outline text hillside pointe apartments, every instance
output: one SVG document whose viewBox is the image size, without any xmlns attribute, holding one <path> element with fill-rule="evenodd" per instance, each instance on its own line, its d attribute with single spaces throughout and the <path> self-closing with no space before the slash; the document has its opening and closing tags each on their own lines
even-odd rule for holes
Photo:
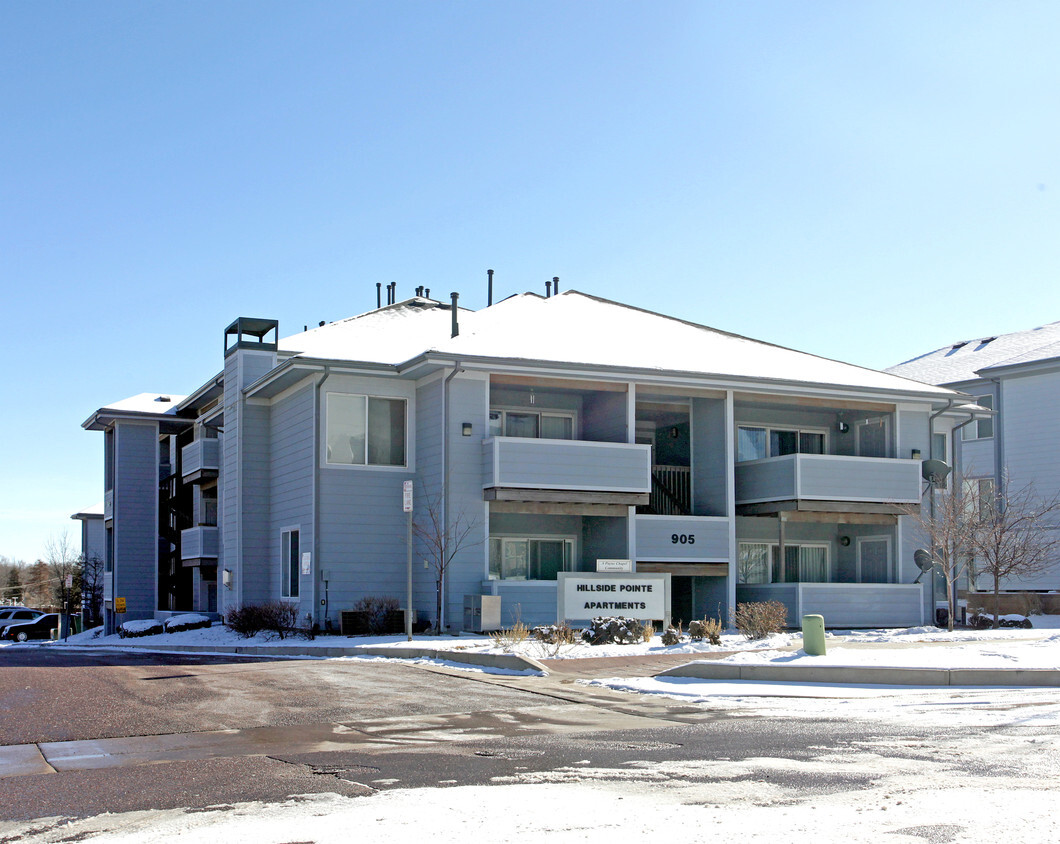
<svg viewBox="0 0 1060 844">
<path fill-rule="evenodd" d="M 223 369 L 188 396 L 147 393 L 97 409 L 83 426 L 105 433 L 106 625 L 191 611 L 214 613 L 269 600 L 292 601 L 302 622 L 337 626 L 339 615 L 365 596 L 392 596 L 406 604 L 407 515 L 403 511 L 403 481 L 413 481 L 415 517 L 470 526 L 444 577 L 444 628 L 460 629 L 465 596 L 500 596 L 503 625 L 552 623 L 557 614 L 557 572 L 595 572 L 597 559 L 632 559 L 635 572 L 670 572 L 674 620 L 727 615 L 737 601 L 776 599 L 787 604 L 789 625 L 808 612 L 821 613 L 830 627 L 908 626 L 932 622 L 934 603 L 927 581 L 915 584 L 917 537 L 907 513 L 923 501 L 922 463 L 933 439 L 978 412 L 965 394 L 749 339 L 574 291 L 558 292 L 519 294 L 475 312 L 429 298 L 427 289 L 399 303 L 392 285 L 377 309 L 279 340 L 277 321 L 240 317 L 225 330 Z M 436 623 L 436 575 L 418 538 L 413 547 L 414 607 L 420 620 Z M 114 615 L 117 598 L 124 598 L 126 614 Z"/>
</svg>

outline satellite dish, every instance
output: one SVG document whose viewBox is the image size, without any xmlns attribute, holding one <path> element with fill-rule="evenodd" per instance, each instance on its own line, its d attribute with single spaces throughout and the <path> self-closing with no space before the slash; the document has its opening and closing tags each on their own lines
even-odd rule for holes
<svg viewBox="0 0 1060 844">
<path fill-rule="evenodd" d="M 951 471 L 951 467 L 943 461 L 934 459 L 923 460 L 922 467 L 922 477 L 933 484 L 940 485 L 945 483 L 947 477 Z"/>
<path fill-rule="evenodd" d="M 913 558 L 915 563 L 921 572 L 913 582 L 918 583 L 923 575 L 929 572 L 934 567 L 934 562 L 930 554 L 923 549 L 919 549 L 914 552 Z"/>
</svg>

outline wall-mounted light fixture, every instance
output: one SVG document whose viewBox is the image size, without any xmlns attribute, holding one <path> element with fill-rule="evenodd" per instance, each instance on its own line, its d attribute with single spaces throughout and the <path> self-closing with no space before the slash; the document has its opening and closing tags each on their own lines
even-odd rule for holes
<svg viewBox="0 0 1060 844">
<path fill-rule="evenodd" d="M 842 434 L 843 433 L 847 433 L 849 430 L 849 424 L 844 421 L 839 421 L 836 426 L 838 432 Z"/>
<path fill-rule="evenodd" d="M 911 451 L 911 459 L 916 460 L 921 460 L 921 450 L 917 448 L 913 448 Z"/>
<path fill-rule="evenodd" d="M 838 539 L 841 546 L 846 547 L 850 545 L 851 540 L 849 536 L 842 536 Z"/>
<path fill-rule="evenodd" d="M 670 437 L 673 439 L 678 439 L 680 435 L 679 427 L 673 426 L 670 430 Z"/>
<path fill-rule="evenodd" d="M 472 423 L 468 422 L 464 422 L 462 425 L 462 435 L 469 438 L 472 434 L 473 427 Z"/>
<path fill-rule="evenodd" d="M 223 569 L 222 578 L 223 586 L 230 589 L 232 586 L 232 570 L 225 568 L 227 569 Z"/>
</svg>

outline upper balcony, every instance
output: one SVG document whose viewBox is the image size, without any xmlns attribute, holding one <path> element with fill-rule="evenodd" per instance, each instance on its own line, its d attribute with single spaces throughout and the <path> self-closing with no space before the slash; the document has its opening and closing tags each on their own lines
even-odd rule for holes
<svg viewBox="0 0 1060 844">
<path fill-rule="evenodd" d="M 215 526 L 200 525 L 181 531 L 181 561 L 206 560 L 217 560 L 219 553 L 219 529 Z"/>
<path fill-rule="evenodd" d="M 197 483 L 218 477 L 220 463 L 220 440 L 215 438 L 206 438 L 197 440 L 182 448 L 181 452 L 182 468 L 182 479 L 184 483 Z"/>
<path fill-rule="evenodd" d="M 483 442 L 483 484 L 486 500 L 563 501 L 631 506 L 647 503 L 651 485 L 651 449 L 646 445 L 575 440 L 514 437 L 491 437 Z"/>
<path fill-rule="evenodd" d="M 843 512 L 900 514 L 919 504 L 921 497 L 921 464 L 919 460 L 795 453 L 737 463 L 735 469 L 735 495 L 738 514 L 745 515 L 771 513 L 786 509 L 837 510 Z"/>
</svg>

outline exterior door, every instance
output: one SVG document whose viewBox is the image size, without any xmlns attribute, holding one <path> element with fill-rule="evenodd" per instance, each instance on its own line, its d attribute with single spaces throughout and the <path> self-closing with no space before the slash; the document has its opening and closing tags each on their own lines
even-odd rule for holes
<svg viewBox="0 0 1060 844">
<path fill-rule="evenodd" d="M 892 583 L 890 559 L 890 537 L 882 537 L 860 537 L 857 542 L 857 553 L 858 575 L 859 582 L 866 583 Z"/>
<path fill-rule="evenodd" d="M 856 423 L 857 443 L 857 455 L 865 457 L 873 457 L 882 458 L 887 456 L 888 446 L 888 425 L 886 417 L 877 419 L 867 420 Z"/>
</svg>

